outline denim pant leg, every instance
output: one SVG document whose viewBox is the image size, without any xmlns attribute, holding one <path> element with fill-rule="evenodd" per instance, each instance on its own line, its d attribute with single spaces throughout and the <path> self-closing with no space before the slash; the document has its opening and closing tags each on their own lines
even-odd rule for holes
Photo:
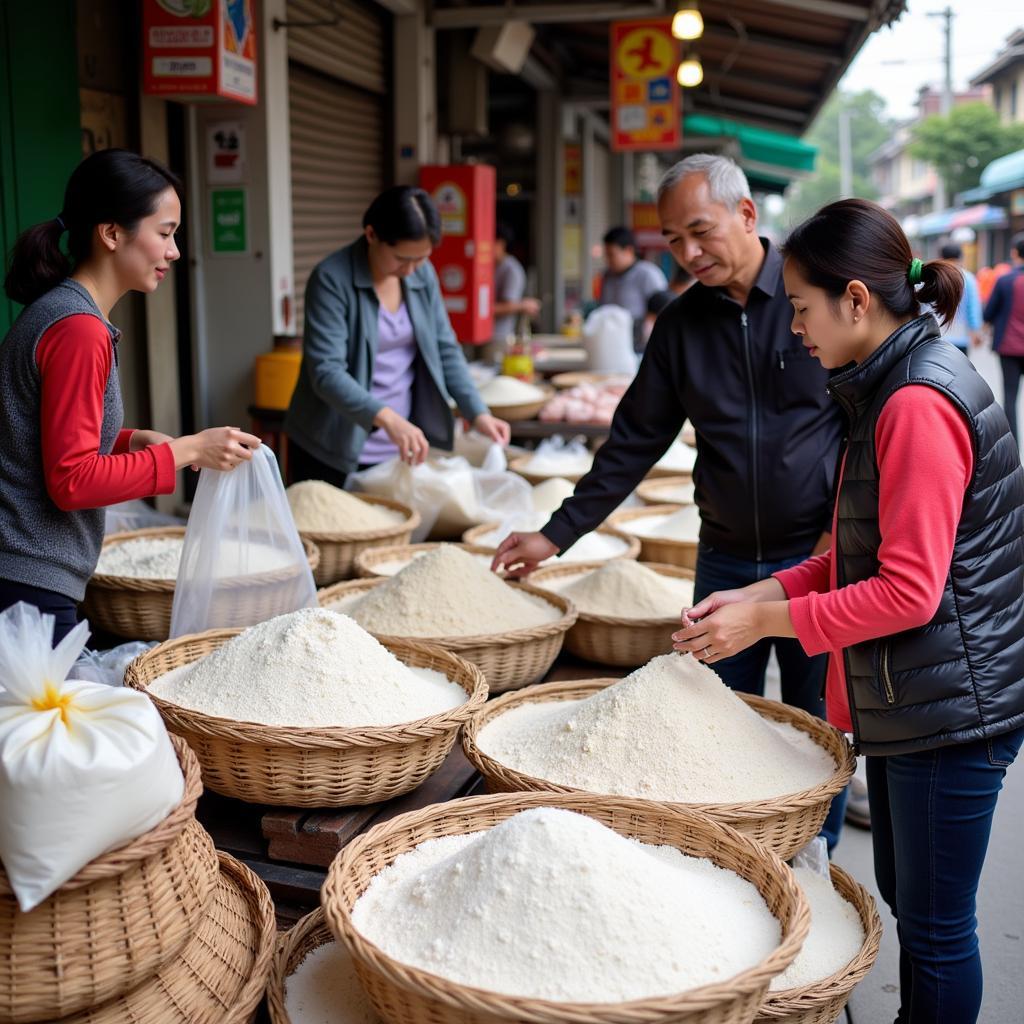
<svg viewBox="0 0 1024 1024">
<path fill-rule="evenodd" d="M 868 758 L 868 783 L 872 814 L 876 878 L 883 897 L 896 917 L 901 950 L 901 1006 L 897 1024 L 974 1023 L 980 1010 L 982 994 L 982 968 L 976 931 L 976 894 L 989 840 L 994 811 L 1006 769 L 1016 757 L 1024 740 L 1024 728 L 990 739 L 911 754 Z"/>
</svg>

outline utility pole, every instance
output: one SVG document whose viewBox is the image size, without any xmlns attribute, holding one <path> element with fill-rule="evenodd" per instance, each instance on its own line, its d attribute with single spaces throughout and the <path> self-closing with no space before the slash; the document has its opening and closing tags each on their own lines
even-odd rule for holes
<svg viewBox="0 0 1024 1024">
<path fill-rule="evenodd" d="M 952 62 L 952 24 L 954 13 L 951 7 L 947 6 L 944 10 L 936 12 L 928 12 L 927 17 L 944 19 L 944 79 L 940 110 L 943 117 L 948 117 L 953 107 Z M 946 185 L 944 179 L 939 174 L 936 192 L 936 204 L 938 209 L 946 209 L 949 199 L 946 194 Z"/>
</svg>

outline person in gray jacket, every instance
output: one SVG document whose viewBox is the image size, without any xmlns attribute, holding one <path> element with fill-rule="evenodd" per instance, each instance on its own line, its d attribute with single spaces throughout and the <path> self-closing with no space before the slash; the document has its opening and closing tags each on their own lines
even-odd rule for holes
<svg viewBox="0 0 1024 1024">
<path fill-rule="evenodd" d="M 424 462 L 430 445 L 451 450 L 455 434 L 451 400 L 479 433 L 505 446 L 510 438 L 509 424 L 491 415 L 474 387 L 446 311 L 437 276 L 428 258 L 441 237 L 439 214 L 426 191 L 397 185 L 376 196 L 363 216 L 364 233 L 356 241 L 325 258 L 313 271 L 306 287 L 303 355 L 298 382 L 284 422 L 289 439 L 289 467 L 291 480 L 320 479 L 342 487 L 349 473 L 397 456 L 412 466 Z"/>
</svg>

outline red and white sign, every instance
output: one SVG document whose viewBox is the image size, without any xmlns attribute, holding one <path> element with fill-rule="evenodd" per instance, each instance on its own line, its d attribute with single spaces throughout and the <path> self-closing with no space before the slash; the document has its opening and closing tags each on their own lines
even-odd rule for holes
<svg viewBox="0 0 1024 1024">
<path fill-rule="evenodd" d="M 679 60 L 679 44 L 672 35 L 670 18 L 612 22 L 610 39 L 611 145 L 614 151 L 645 151 L 678 149 L 682 142 L 680 89 L 676 77 Z"/>
</svg>

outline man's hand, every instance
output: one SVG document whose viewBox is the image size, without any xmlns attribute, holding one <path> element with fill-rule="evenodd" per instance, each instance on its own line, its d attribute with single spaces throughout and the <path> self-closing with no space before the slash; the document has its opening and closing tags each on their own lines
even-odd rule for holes
<svg viewBox="0 0 1024 1024">
<path fill-rule="evenodd" d="M 505 567 L 508 578 L 519 578 L 533 571 L 543 561 L 557 554 L 559 549 L 539 531 L 531 533 L 512 533 L 501 542 L 492 561 L 491 569 L 496 572 Z"/>
</svg>

